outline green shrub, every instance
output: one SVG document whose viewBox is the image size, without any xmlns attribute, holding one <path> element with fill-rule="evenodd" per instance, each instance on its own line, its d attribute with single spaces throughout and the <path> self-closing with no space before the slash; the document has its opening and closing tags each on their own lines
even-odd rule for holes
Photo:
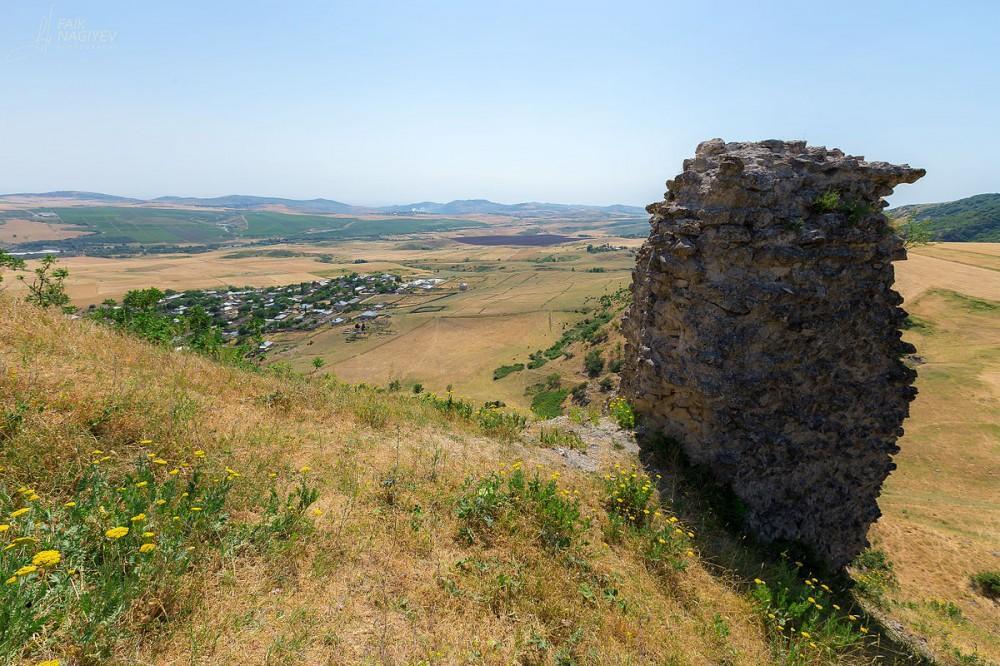
<svg viewBox="0 0 1000 666">
<path fill-rule="evenodd" d="M 758 612 L 763 619 L 770 642 L 781 656 L 780 663 L 797 664 L 815 663 L 826 655 L 840 655 L 858 648 L 870 631 L 860 616 L 844 610 L 838 605 L 834 591 L 825 583 L 814 577 L 801 578 L 801 563 L 780 562 L 769 571 L 770 581 L 755 579 L 750 593 Z"/>
<path fill-rule="evenodd" d="M 616 472 L 605 476 L 605 507 L 608 513 L 619 517 L 628 523 L 639 527 L 647 525 L 651 520 L 653 512 L 650 506 L 654 493 L 653 485 L 650 479 L 644 473 L 637 469 L 627 470 L 616 468 Z"/>
<path fill-rule="evenodd" d="M 884 594 L 890 589 L 896 587 L 897 582 L 891 561 L 882 550 L 868 548 L 859 555 L 852 564 L 853 576 L 858 593 L 878 603 L 882 602 Z"/>
<path fill-rule="evenodd" d="M 839 193 L 833 190 L 827 190 L 815 200 L 815 207 L 822 212 L 833 212 L 839 209 L 841 202 L 841 198 Z"/>
<path fill-rule="evenodd" d="M 493 380 L 496 381 L 501 379 L 513 373 L 522 371 L 526 368 L 522 362 L 509 365 L 504 365 L 496 368 L 493 372 Z"/>
<path fill-rule="evenodd" d="M 971 578 L 972 584 L 976 588 L 984 595 L 990 598 L 996 599 L 1000 598 L 1000 571 L 993 570 L 991 571 L 985 571 L 974 574 Z"/>
<path fill-rule="evenodd" d="M 510 441 L 515 440 L 527 425 L 525 417 L 519 413 L 490 407 L 483 407 L 477 413 L 476 419 L 479 426 L 485 433 L 498 438 Z"/>
<path fill-rule="evenodd" d="M 495 531 L 502 524 L 516 530 L 519 516 L 528 518 L 537 530 L 537 537 L 543 546 L 551 550 L 562 550 L 570 547 L 579 533 L 586 529 L 587 523 L 581 516 L 579 502 L 568 490 L 558 488 L 558 473 L 543 482 L 536 473 L 530 480 L 521 469 L 520 463 L 515 463 L 506 479 L 501 473 L 493 473 L 475 483 L 456 503 L 456 514 L 463 524 L 458 535 L 467 543 L 490 542 Z"/>
<path fill-rule="evenodd" d="M 609 401 L 608 405 L 609 413 L 619 427 L 629 430 L 634 428 L 636 424 L 636 415 L 628 401 L 625 397 L 618 396 Z"/>
<path fill-rule="evenodd" d="M 605 363 L 601 351 L 598 349 L 593 349 L 588 351 L 584 359 L 584 368 L 589 377 L 596 377 L 603 371 Z"/>
</svg>

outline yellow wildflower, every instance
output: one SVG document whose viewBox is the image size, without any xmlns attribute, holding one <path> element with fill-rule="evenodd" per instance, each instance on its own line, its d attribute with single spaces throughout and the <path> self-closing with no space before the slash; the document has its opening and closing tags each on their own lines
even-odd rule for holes
<svg viewBox="0 0 1000 666">
<path fill-rule="evenodd" d="M 5 581 L 5 582 L 8 586 L 17 582 L 17 578 L 16 576 L 12 576 Z"/>
<path fill-rule="evenodd" d="M 678 522 L 678 518 L 676 516 L 672 516 L 669 518 L 669 522 L 672 524 L 674 524 Z"/>
<path fill-rule="evenodd" d="M 129 533 L 129 527 L 119 526 L 110 529 L 105 532 L 106 537 L 113 539 L 119 539 L 125 536 Z"/>
<path fill-rule="evenodd" d="M 148 445 L 153 443 L 153 440 L 149 439 L 143 439 L 139 441 L 140 446 L 141 445 Z"/>
<path fill-rule="evenodd" d="M 98 456 L 103 454 L 104 453 L 103 450 L 97 449 L 95 449 L 92 451 L 92 455 Z"/>
<path fill-rule="evenodd" d="M 316 517 L 318 517 L 322 516 L 323 512 L 320 508 L 316 508 L 312 510 L 312 515 Z"/>
<path fill-rule="evenodd" d="M 155 500 L 155 504 L 158 506 L 161 506 L 165 504 L 166 502 L 166 500 L 162 498 Z"/>
<path fill-rule="evenodd" d="M 8 524 L 0 524 L 0 533 L 7 531 L 10 527 L 10 525 Z"/>
<path fill-rule="evenodd" d="M 72 501 L 71 501 L 64 503 L 64 507 L 68 508 L 72 508 L 76 506 L 76 502 Z"/>
<path fill-rule="evenodd" d="M 807 598 L 807 601 L 811 604 L 812 604 L 816 603 L 814 598 L 810 596 L 810 597 Z"/>
<path fill-rule="evenodd" d="M 26 576 L 37 571 L 38 567 L 35 565 L 28 565 L 24 566 L 15 571 L 15 576 L 21 577 L 22 576 Z"/>
<path fill-rule="evenodd" d="M 164 459 L 160 458 L 155 458 L 151 461 L 155 464 L 160 465 L 166 465 L 168 461 Z"/>
<path fill-rule="evenodd" d="M 38 494 L 34 492 L 27 496 L 27 501 L 36 501 L 40 498 Z"/>
<path fill-rule="evenodd" d="M 57 550 L 43 550 L 35 554 L 32 560 L 32 564 L 39 567 L 51 567 L 57 565 L 61 559 L 61 553 Z"/>
<path fill-rule="evenodd" d="M 760 585 L 764 585 L 765 583 L 766 582 L 761 579 L 757 578 L 755 578 L 754 581 L 755 584 Z"/>
<path fill-rule="evenodd" d="M 60 659 L 51 659 L 49 660 L 44 660 L 35 665 L 37 666 L 60 666 Z"/>
<path fill-rule="evenodd" d="M 155 533 L 151 531 L 146 531 L 141 535 L 145 538 L 151 538 L 155 536 Z"/>
<path fill-rule="evenodd" d="M 860 630 L 863 634 L 867 634 L 869 631 L 867 627 L 861 625 Z"/>
<path fill-rule="evenodd" d="M 146 514 L 144 513 L 139 513 L 130 519 L 132 523 L 136 523 L 143 522 L 146 520 Z"/>
<path fill-rule="evenodd" d="M 810 638 L 810 633 L 806 631 L 802 631 L 800 632 L 802 637 L 807 639 Z"/>
<path fill-rule="evenodd" d="M 139 552 L 146 554 L 151 552 L 156 549 L 156 545 L 152 543 L 145 543 L 139 548 Z"/>
<path fill-rule="evenodd" d="M 26 507 L 14 511 L 9 514 L 12 519 L 17 518 L 29 512 L 31 510 Z"/>
<path fill-rule="evenodd" d="M 695 555 L 694 551 L 690 550 L 688 550 L 686 554 L 687 554 L 688 557 L 694 557 Z"/>
<path fill-rule="evenodd" d="M 197 506 L 193 506 L 189 509 L 193 512 L 198 512 L 202 511 L 202 507 Z"/>
<path fill-rule="evenodd" d="M 172 475 L 176 475 L 179 474 L 179 469 L 175 468 L 169 471 L 168 474 Z"/>
<path fill-rule="evenodd" d="M 817 649 L 817 645 L 815 642 L 811 642 L 810 641 L 809 646 L 815 649 L 816 647 Z"/>
<path fill-rule="evenodd" d="M 194 457 L 200 458 L 205 456 L 205 452 L 204 451 L 199 449 L 200 450 L 195 450 L 193 453 Z"/>
<path fill-rule="evenodd" d="M 142 481 L 137 483 L 134 485 L 138 488 L 143 488 L 149 485 L 147 481 Z"/>
</svg>

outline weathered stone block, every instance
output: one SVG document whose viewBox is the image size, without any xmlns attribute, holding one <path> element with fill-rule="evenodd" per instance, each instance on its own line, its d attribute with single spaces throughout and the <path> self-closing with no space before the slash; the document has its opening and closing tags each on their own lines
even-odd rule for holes
<svg viewBox="0 0 1000 666">
<path fill-rule="evenodd" d="M 899 183 L 912 183 L 925 174 L 924 170 L 875 162 L 799 142 L 728 143 L 715 138 L 701 144 L 680 175 L 668 182 L 665 200 L 648 206 L 652 228 L 633 273 L 633 304 L 622 325 L 627 341 L 621 391 L 633 401 L 647 426 L 680 440 L 690 458 L 707 466 L 747 504 L 747 527 L 763 541 L 790 540 L 803 543 L 834 568 L 844 565 L 865 547 L 867 528 L 880 515 L 876 500 L 883 481 L 894 467 L 891 458 L 912 398 L 914 373 L 899 358 L 912 348 L 900 340 L 899 327 L 906 315 L 893 288 L 893 261 L 906 255 L 883 214 L 883 198 Z"/>
</svg>

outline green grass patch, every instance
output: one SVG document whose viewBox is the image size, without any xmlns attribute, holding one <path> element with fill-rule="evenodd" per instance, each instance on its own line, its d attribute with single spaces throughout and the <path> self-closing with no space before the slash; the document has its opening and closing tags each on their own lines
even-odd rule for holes
<svg viewBox="0 0 1000 666">
<path fill-rule="evenodd" d="M 562 388 L 554 389 L 540 391 L 533 396 L 531 406 L 533 413 L 542 418 L 547 419 L 558 417 L 563 414 L 562 404 L 569 393 L 569 389 Z"/>
<path fill-rule="evenodd" d="M 455 511 L 462 524 L 458 535 L 466 544 L 491 543 L 496 531 L 503 528 L 512 533 L 517 530 L 522 519 L 527 519 L 532 523 L 542 546 L 555 551 L 570 548 L 589 523 L 581 516 L 579 501 L 568 490 L 559 488 L 556 475 L 543 481 L 536 472 L 530 479 L 516 462 L 508 475 L 494 473 L 468 485 L 468 491 L 457 500 Z"/>
<path fill-rule="evenodd" d="M 542 427 L 539 432 L 539 442 L 544 446 L 553 448 L 558 447 L 568 448 L 579 451 L 586 451 L 587 447 L 579 435 L 572 431 L 554 427 L 548 428 Z"/>
<path fill-rule="evenodd" d="M 526 366 L 522 363 L 517 363 L 513 364 L 500 366 L 493 371 L 493 380 L 496 381 L 501 379 L 513 373 L 523 371 Z"/>
</svg>

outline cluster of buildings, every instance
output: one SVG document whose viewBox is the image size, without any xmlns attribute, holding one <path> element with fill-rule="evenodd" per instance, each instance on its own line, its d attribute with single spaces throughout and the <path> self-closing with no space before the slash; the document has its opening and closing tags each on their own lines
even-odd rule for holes
<svg viewBox="0 0 1000 666">
<path fill-rule="evenodd" d="M 210 316 L 221 330 L 224 338 L 235 339 L 260 333 L 297 330 L 308 331 L 323 325 L 340 325 L 356 320 L 370 320 L 384 313 L 385 303 L 375 303 L 365 307 L 364 302 L 377 295 L 398 293 L 405 289 L 400 278 L 392 273 L 377 274 L 355 274 L 285 286 L 256 288 L 249 287 L 220 290 L 193 290 L 181 292 L 170 292 L 158 303 L 158 309 L 179 318 L 189 313 L 194 308 L 200 308 Z M 261 351 L 265 351 L 273 345 L 266 341 L 261 344 Z"/>
<path fill-rule="evenodd" d="M 210 290 L 168 291 L 156 308 L 177 318 L 190 314 L 192 309 L 199 308 L 211 317 L 225 339 L 234 340 L 270 333 L 288 331 L 310 331 L 324 325 L 345 326 L 345 333 L 355 334 L 369 330 L 373 323 L 382 323 L 389 317 L 387 304 L 373 298 L 380 295 L 427 292 L 445 282 L 444 278 L 418 278 L 406 281 L 391 273 L 353 274 L 340 277 L 277 287 L 251 287 Z M 272 341 L 265 340 L 259 344 L 259 351 L 265 352 L 274 346 Z M 464 283 L 458 287 L 463 290 L 469 288 Z"/>
</svg>

